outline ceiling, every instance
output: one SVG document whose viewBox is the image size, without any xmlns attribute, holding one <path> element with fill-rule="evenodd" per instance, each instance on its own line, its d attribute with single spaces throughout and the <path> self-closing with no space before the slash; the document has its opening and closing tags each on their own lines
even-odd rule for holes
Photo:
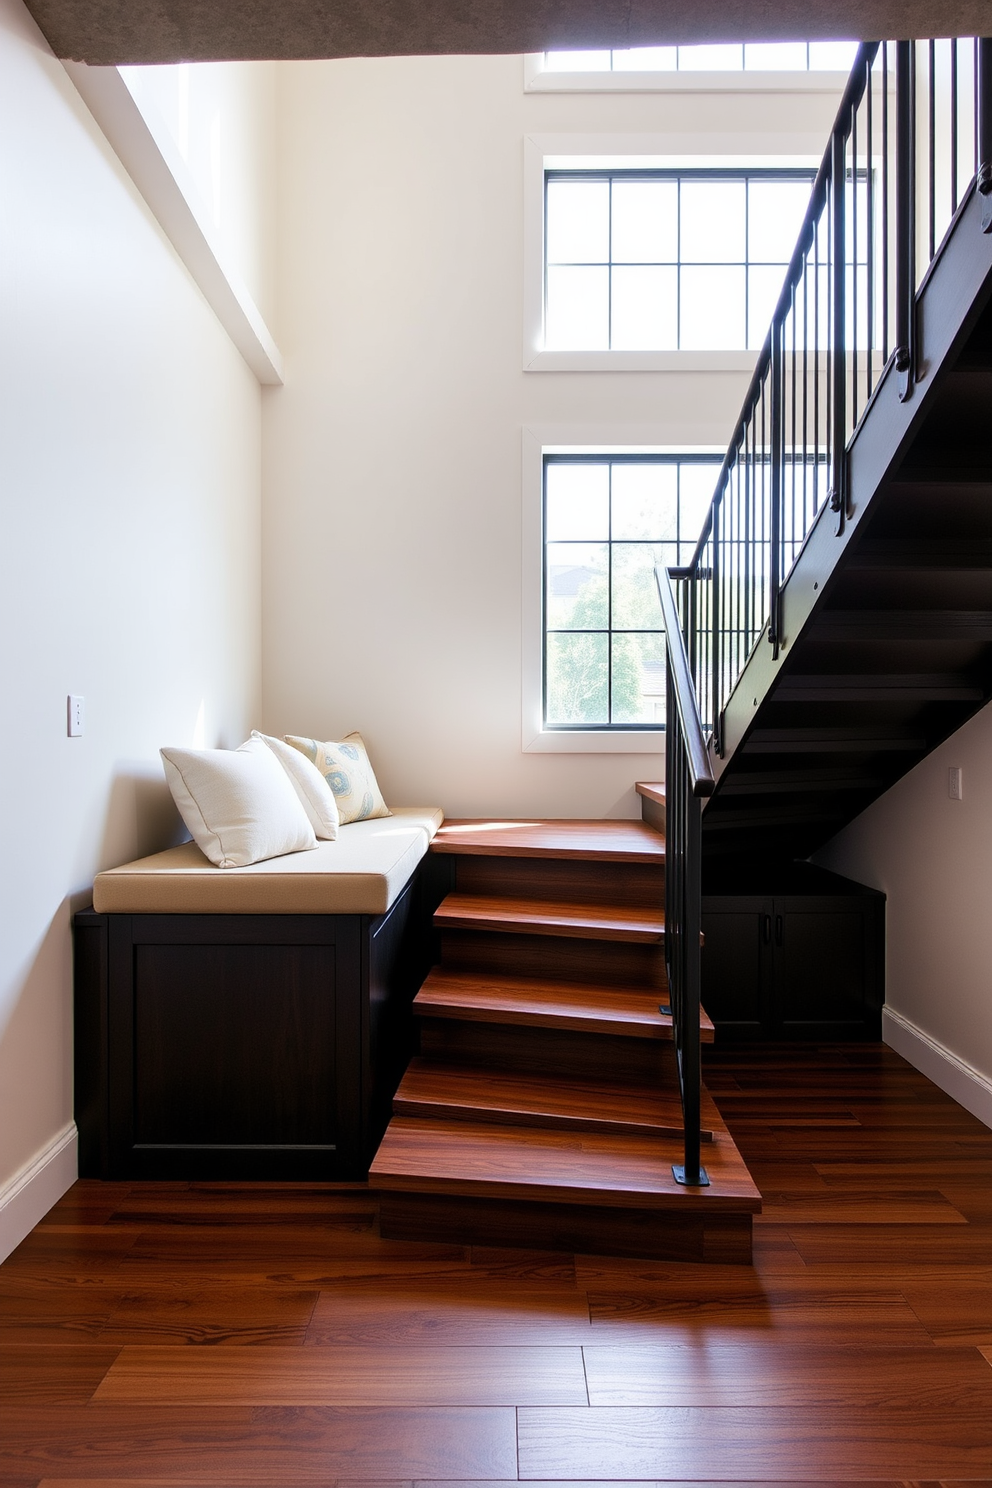
<svg viewBox="0 0 992 1488">
<path fill-rule="evenodd" d="M 29 9 L 58 57 L 95 64 L 166 63 L 182 61 L 325 58 L 351 56 L 523 53 L 555 48 L 622 47 L 679 42 L 760 39 L 864 38 L 980 34 L 992 31 L 992 0 L 900 0 L 829 0 L 814 11 L 805 0 L 571 0 L 344 0 L 26 0 Z"/>
</svg>

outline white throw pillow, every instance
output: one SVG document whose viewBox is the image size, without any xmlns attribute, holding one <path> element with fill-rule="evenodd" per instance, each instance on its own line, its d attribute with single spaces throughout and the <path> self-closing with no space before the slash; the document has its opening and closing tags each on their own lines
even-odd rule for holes
<svg viewBox="0 0 992 1488">
<path fill-rule="evenodd" d="M 179 811 L 196 844 L 210 861 L 220 868 L 241 867 L 265 859 L 317 847 L 312 826 L 283 767 L 262 741 L 251 739 L 235 750 L 197 750 L 169 747 L 160 750 L 168 783 Z"/>
<path fill-rule="evenodd" d="M 382 797 L 361 735 L 357 732 L 348 735 L 344 740 L 324 742 L 297 736 L 286 736 L 286 743 L 292 746 L 312 763 L 334 794 L 342 825 L 352 822 L 387 817 L 392 814 Z"/>
<path fill-rule="evenodd" d="M 292 784 L 318 839 L 333 841 L 337 838 L 340 817 L 333 792 L 314 764 L 302 753 L 282 740 L 253 730 L 251 738 L 261 740 L 270 749 L 285 771 Z"/>
</svg>

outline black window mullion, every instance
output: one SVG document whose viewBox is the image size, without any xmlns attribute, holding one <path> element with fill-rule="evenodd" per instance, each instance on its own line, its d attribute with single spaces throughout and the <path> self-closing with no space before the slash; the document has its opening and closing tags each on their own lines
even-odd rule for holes
<svg viewBox="0 0 992 1488">
<path fill-rule="evenodd" d="M 556 635 L 603 636 L 607 644 L 607 721 L 601 724 L 584 722 L 554 726 L 556 732 L 662 731 L 666 725 L 647 722 L 614 722 L 613 643 L 619 633 L 615 627 L 613 571 L 614 547 L 619 540 L 615 537 L 613 519 L 613 475 L 615 467 L 624 464 L 675 465 L 675 546 L 678 563 L 683 561 L 682 546 L 691 539 L 684 531 L 681 483 L 682 467 L 694 464 L 715 463 L 716 456 L 708 454 L 621 454 L 606 457 L 602 452 L 590 451 L 585 453 L 544 456 L 542 501 L 543 523 L 542 566 L 543 649 L 542 704 L 544 721 L 547 725 L 549 637 Z M 547 520 L 548 469 L 554 463 L 573 464 L 606 464 L 608 473 L 608 527 L 606 544 L 608 564 L 607 627 L 577 629 L 564 626 L 551 627 L 548 623 L 549 593 L 548 589 Z M 666 538 L 659 536 L 626 540 L 648 549 L 665 546 Z M 664 635 L 664 624 L 655 626 L 646 625 L 623 633 Z"/>
</svg>

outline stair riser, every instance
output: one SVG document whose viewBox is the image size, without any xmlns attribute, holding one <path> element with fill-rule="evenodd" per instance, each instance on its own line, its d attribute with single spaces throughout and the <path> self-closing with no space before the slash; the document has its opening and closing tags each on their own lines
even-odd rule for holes
<svg viewBox="0 0 992 1488">
<path fill-rule="evenodd" d="M 504 895 L 509 898 L 560 899 L 569 902 L 663 909 L 665 888 L 664 865 L 612 863 L 576 860 L 488 857 L 461 857 L 454 859 L 455 886 L 458 892 L 483 895 Z"/>
<path fill-rule="evenodd" d="M 420 1023 L 420 1053 L 435 1060 L 529 1074 L 558 1074 L 605 1080 L 654 1082 L 672 1088 L 676 1077 L 673 1046 L 667 1042 L 533 1027 L 485 1024 L 447 1019 L 421 1018 Z"/>
<path fill-rule="evenodd" d="M 613 941 L 593 941 L 564 937 L 494 933 L 485 931 L 445 930 L 441 932 L 442 962 L 447 969 L 578 982 L 612 981 L 620 985 L 658 989 L 660 998 L 666 985 L 663 946 Z"/>
<path fill-rule="evenodd" d="M 381 1191 L 380 1227 L 383 1238 L 433 1242 L 441 1235 L 455 1244 L 502 1246 L 680 1261 L 750 1265 L 752 1226 L 751 1214 L 673 1214 L 656 1210 L 590 1207 L 577 1205 Z"/>
</svg>

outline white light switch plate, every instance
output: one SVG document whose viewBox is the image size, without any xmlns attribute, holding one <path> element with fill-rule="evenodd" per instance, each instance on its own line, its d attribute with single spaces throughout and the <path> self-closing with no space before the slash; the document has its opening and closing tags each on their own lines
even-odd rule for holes
<svg viewBox="0 0 992 1488">
<path fill-rule="evenodd" d="M 67 732 L 69 737 L 81 736 L 84 731 L 85 701 L 84 697 L 79 695 L 69 695 L 67 699 Z"/>
<path fill-rule="evenodd" d="M 963 799 L 963 772 L 961 767 L 950 767 L 948 770 L 948 795 L 951 800 L 959 800 Z"/>
</svg>

